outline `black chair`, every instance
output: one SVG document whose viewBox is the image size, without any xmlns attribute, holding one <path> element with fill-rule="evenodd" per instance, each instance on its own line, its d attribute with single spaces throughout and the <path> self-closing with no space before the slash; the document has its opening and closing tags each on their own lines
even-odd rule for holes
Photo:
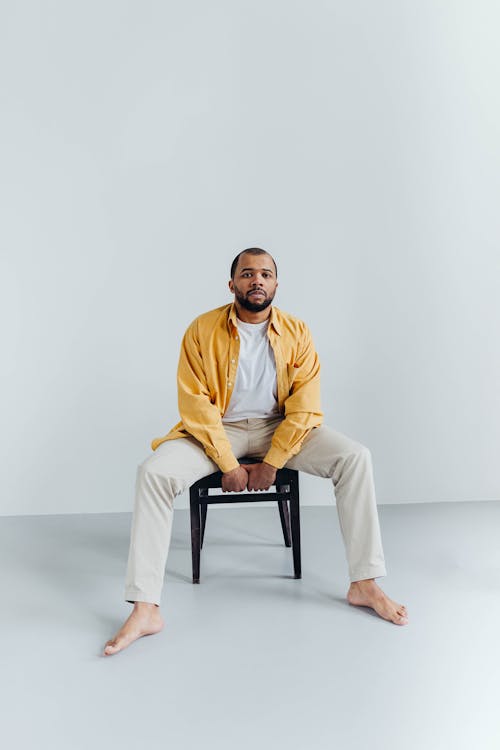
<svg viewBox="0 0 500 750">
<path fill-rule="evenodd" d="M 299 501 L 299 490 L 298 471 L 287 468 L 277 469 L 275 484 L 276 492 L 262 491 L 255 491 L 247 494 L 239 493 L 225 493 L 218 495 L 209 495 L 209 488 L 222 488 L 222 471 L 217 471 L 204 477 L 193 484 L 190 488 L 190 505 L 193 583 L 199 583 L 200 575 L 200 554 L 203 542 L 208 504 L 219 503 L 254 502 L 277 500 L 285 546 L 292 546 L 294 573 L 296 579 L 301 578 L 300 526 Z M 257 459 L 244 457 L 238 460 L 243 464 L 258 463 Z M 290 511 L 288 507 L 288 500 L 290 504 Z"/>
</svg>

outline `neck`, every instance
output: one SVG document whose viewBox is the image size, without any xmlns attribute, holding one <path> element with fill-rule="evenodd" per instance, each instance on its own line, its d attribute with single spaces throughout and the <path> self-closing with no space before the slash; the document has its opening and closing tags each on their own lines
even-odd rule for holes
<svg viewBox="0 0 500 750">
<path fill-rule="evenodd" d="M 270 305 L 262 311 L 254 312 L 248 310 L 240 306 L 236 300 L 235 305 L 237 316 L 241 321 L 249 323 L 260 323 L 265 321 L 270 316 L 271 312 L 272 305 Z"/>
</svg>

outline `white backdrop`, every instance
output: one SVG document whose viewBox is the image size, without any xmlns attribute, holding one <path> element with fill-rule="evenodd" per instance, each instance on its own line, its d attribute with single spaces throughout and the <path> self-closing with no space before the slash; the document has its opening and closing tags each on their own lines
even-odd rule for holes
<svg viewBox="0 0 500 750">
<path fill-rule="evenodd" d="M 195 315 L 231 300 L 227 287 L 230 262 L 239 250 L 256 244 L 277 258 L 280 285 L 275 303 L 310 324 L 322 364 L 322 397 L 326 423 L 371 447 L 379 503 L 499 499 L 500 392 L 499 213 L 500 54 L 497 39 L 500 11 L 495 1 L 283 0 L 160 2 L 28 0 L 2 5 L 0 29 L 1 136 L 2 490 L 0 514 L 30 514 L 131 511 L 137 464 L 150 453 L 150 439 L 165 434 L 178 419 L 175 376 L 181 334 Z M 302 476 L 303 504 L 333 502 L 330 482 Z"/>
</svg>

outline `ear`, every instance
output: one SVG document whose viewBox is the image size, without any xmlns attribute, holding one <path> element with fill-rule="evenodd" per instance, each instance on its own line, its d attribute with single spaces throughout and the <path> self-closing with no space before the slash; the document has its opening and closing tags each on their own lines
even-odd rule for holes
<svg viewBox="0 0 500 750">
<path fill-rule="evenodd" d="M 233 281 L 231 278 L 228 283 L 229 288 L 232 293 L 234 293 L 234 286 Z"/>
</svg>

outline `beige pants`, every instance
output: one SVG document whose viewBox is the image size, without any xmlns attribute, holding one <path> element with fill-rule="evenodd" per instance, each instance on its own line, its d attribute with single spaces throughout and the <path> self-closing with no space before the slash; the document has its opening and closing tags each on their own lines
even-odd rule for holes
<svg viewBox="0 0 500 750">
<path fill-rule="evenodd" d="M 190 436 L 164 442 L 138 466 L 125 590 L 125 601 L 144 601 L 159 605 L 172 530 L 174 498 L 203 476 L 218 470 L 217 465 L 209 459 L 200 443 Z M 336 505 L 348 563 L 350 581 L 386 576 L 377 509 L 370 451 L 366 447 L 323 424 L 308 434 L 299 453 L 286 462 L 287 467 L 332 480 L 335 491 Z M 268 419 L 248 419 L 225 424 L 225 430 L 237 459 L 244 456 L 262 458 L 267 452 L 274 430 L 282 417 Z"/>
</svg>

